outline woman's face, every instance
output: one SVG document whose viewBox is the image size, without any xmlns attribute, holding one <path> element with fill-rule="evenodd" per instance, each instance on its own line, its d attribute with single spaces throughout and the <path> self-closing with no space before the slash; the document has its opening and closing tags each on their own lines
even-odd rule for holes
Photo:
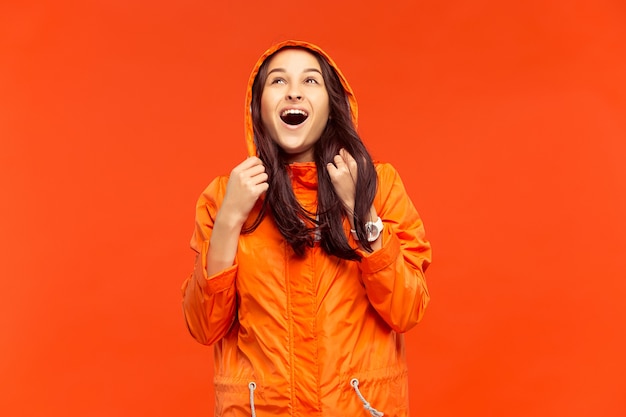
<svg viewBox="0 0 626 417">
<path fill-rule="evenodd" d="M 329 99 L 319 63 L 314 55 L 302 49 L 286 49 L 276 53 L 268 62 L 267 77 L 263 90 L 261 100 L 261 115 L 263 124 L 270 137 L 289 155 L 288 162 L 306 162 L 313 161 L 313 147 L 321 135 L 327 123 L 329 116 Z"/>
</svg>

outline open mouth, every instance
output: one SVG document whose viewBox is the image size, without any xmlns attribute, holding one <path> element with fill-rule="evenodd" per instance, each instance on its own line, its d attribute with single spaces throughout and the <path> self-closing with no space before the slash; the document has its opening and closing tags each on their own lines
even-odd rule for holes
<svg viewBox="0 0 626 417">
<path fill-rule="evenodd" d="M 308 113 L 302 110 L 298 109 L 288 109 L 283 111 L 280 117 L 282 121 L 289 125 L 298 125 L 304 122 L 308 117 Z"/>
</svg>

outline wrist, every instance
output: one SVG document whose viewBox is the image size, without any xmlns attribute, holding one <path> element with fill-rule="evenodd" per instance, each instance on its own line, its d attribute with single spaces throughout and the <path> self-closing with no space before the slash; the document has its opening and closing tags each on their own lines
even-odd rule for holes
<svg viewBox="0 0 626 417">
<path fill-rule="evenodd" d="M 218 213 L 216 217 L 214 228 L 218 225 L 227 229 L 232 230 L 240 230 L 245 222 L 246 218 L 240 215 L 236 214 L 236 212 L 222 209 Z"/>
<path fill-rule="evenodd" d="M 370 221 L 366 222 L 364 226 L 365 228 L 366 238 L 369 243 L 377 241 L 380 237 L 382 233 L 384 226 L 381 218 L 377 216 L 376 221 Z M 356 240 L 359 240 L 355 229 L 351 228 L 351 232 L 353 236 Z"/>
</svg>

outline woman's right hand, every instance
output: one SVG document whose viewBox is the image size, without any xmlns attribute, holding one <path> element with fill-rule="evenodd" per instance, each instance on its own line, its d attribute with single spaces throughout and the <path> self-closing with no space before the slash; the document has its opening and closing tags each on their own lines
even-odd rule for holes
<svg viewBox="0 0 626 417">
<path fill-rule="evenodd" d="M 227 185 L 227 187 L 221 209 L 219 211 L 218 216 L 230 223 L 242 226 L 259 197 L 268 189 L 268 175 L 262 162 L 258 157 L 252 156 L 243 161 L 232 170 Z"/>
<path fill-rule="evenodd" d="M 237 250 L 241 229 L 258 198 L 268 189 L 268 176 L 261 160 L 257 157 L 249 157 L 232 170 L 228 181 L 225 195 L 215 220 L 206 257 L 206 270 L 209 277 L 233 265 Z"/>
</svg>

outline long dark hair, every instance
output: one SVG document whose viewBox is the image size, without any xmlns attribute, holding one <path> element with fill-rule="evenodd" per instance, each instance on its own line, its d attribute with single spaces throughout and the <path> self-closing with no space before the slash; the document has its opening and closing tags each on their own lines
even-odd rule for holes
<svg viewBox="0 0 626 417">
<path fill-rule="evenodd" d="M 263 161 L 269 177 L 269 188 L 263 201 L 259 215 L 251 226 L 244 228 L 243 233 L 249 233 L 256 229 L 269 209 L 278 229 L 297 255 L 304 256 L 306 248 L 314 245 L 317 232 L 321 246 L 326 253 L 348 260 L 360 260 L 360 256 L 349 243 L 343 225 L 343 218 L 348 215 L 336 193 L 329 176 L 326 166 L 343 147 L 357 160 L 358 169 L 354 213 L 352 213 L 357 233 L 365 250 L 372 251 L 371 247 L 365 238 L 364 223 L 369 220 L 369 213 L 377 189 L 377 175 L 370 155 L 358 134 L 352 121 L 347 95 L 335 70 L 320 54 L 305 48 L 297 47 L 286 47 L 303 49 L 316 57 L 320 66 L 329 98 L 329 120 L 319 139 L 314 146 L 314 161 L 317 167 L 318 185 L 318 205 L 316 214 L 305 210 L 295 197 L 291 182 L 286 154 L 272 139 L 264 128 L 261 117 L 261 98 L 267 75 L 267 68 L 271 55 L 263 62 L 253 83 L 251 109 L 255 142 L 259 158 Z"/>
</svg>

